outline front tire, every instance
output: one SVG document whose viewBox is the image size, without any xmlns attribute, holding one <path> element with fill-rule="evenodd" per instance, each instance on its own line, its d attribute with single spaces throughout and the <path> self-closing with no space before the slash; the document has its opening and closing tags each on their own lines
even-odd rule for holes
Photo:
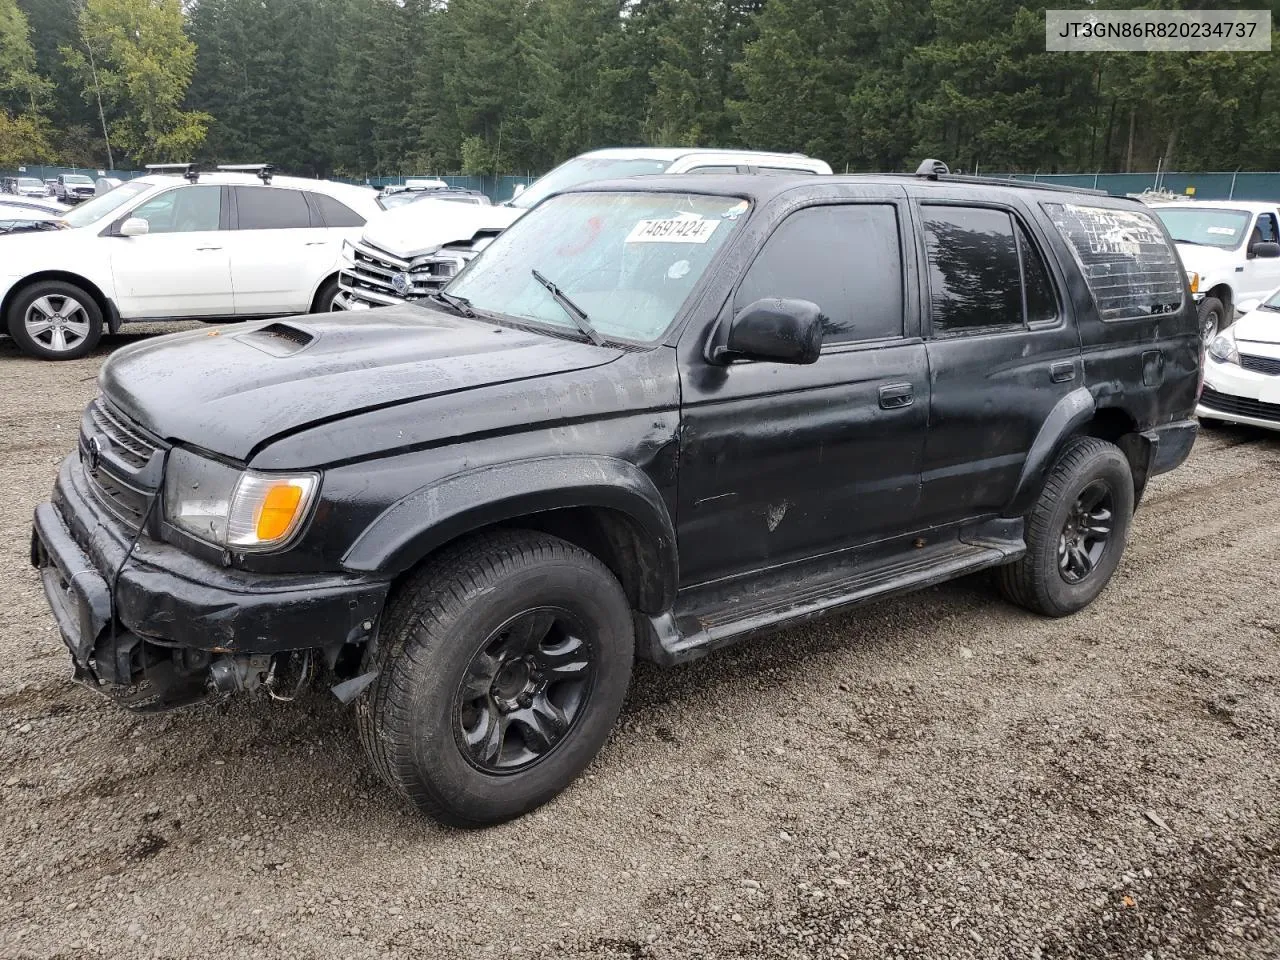
<svg viewBox="0 0 1280 960">
<path fill-rule="evenodd" d="M 1129 462 L 1117 446 L 1096 438 L 1085 437 L 1072 440 L 1050 470 L 1038 501 L 1027 516 L 1026 531 L 1027 551 L 1021 558 L 997 571 L 997 582 L 1003 594 L 1014 603 L 1046 616 L 1061 617 L 1074 613 L 1091 603 L 1108 583 L 1121 560 L 1135 505 L 1134 484 Z"/>
<path fill-rule="evenodd" d="M 630 605 L 618 581 L 596 557 L 558 537 L 527 531 L 501 531 L 468 539 L 427 562 L 398 589 L 382 625 L 380 646 L 373 663 L 381 672 L 357 710 L 360 738 L 376 772 L 423 813 L 452 826 L 477 827 L 506 821 L 535 809 L 562 791 L 579 775 L 605 743 L 624 701 L 635 656 Z"/>
<path fill-rule="evenodd" d="M 98 345 L 103 331 L 103 317 L 100 308 L 88 293 L 74 284 L 62 281 L 45 281 L 32 284 L 18 293 L 10 307 L 7 319 L 7 328 L 10 335 L 24 353 L 44 360 L 72 360 L 85 356 Z"/>
<path fill-rule="evenodd" d="M 1207 297 L 1199 303 L 1198 312 L 1201 339 L 1206 346 L 1211 343 L 1219 331 L 1227 325 L 1224 321 L 1225 315 L 1225 308 L 1222 302 L 1214 297 Z"/>
</svg>

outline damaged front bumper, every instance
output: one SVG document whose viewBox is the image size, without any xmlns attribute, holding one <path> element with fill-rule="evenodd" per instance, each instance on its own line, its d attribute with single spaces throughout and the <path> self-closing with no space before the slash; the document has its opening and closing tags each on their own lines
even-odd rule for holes
<svg viewBox="0 0 1280 960">
<path fill-rule="evenodd" d="M 166 709 L 236 688 L 248 670 L 267 670 L 273 658 L 294 651 L 319 649 L 335 664 L 343 648 L 370 640 L 390 587 L 389 581 L 349 574 L 259 574 L 215 566 L 168 544 L 143 536 L 125 564 L 134 535 L 97 505 L 75 455 L 62 463 L 51 501 L 36 508 L 30 558 L 37 569 L 60 632 L 73 658 L 77 679 L 138 709 Z M 147 687 L 137 698 L 121 694 Z"/>
</svg>

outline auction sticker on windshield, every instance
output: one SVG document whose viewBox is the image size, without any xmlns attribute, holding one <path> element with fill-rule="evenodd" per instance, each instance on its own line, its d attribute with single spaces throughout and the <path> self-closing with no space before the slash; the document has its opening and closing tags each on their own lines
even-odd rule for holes
<svg viewBox="0 0 1280 960">
<path fill-rule="evenodd" d="M 706 243 L 721 221 L 684 216 L 669 219 L 648 219 L 639 221 L 625 239 L 625 243 L 653 242 L 672 243 Z"/>
</svg>

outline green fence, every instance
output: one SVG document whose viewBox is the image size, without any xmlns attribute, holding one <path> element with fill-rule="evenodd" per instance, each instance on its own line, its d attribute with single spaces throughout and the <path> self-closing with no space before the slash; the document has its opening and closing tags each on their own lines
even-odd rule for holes
<svg viewBox="0 0 1280 960">
<path fill-rule="evenodd" d="M 990 174 L 994 176 L 1078 187 L 1095 188 L 1119 196 L 1151 189 L 1161 189 L 1200 200 L 1248 200 L 1280 202 L 1280 172 L 1229 172 L 1173 172 L 1070 174 Z"/>
<path fill-rule="evenodd" d="M 1148 189 L 1161 189 L 1200 200 L 1252 200 L 1280 202 L 1280 172 L 1174 172 L 1053 174 L 999 173 L 991 174 L 981 171 L 985 175 L 1104 190 L 1113 195 L 1136 194 Z M 404 183 L 406 179 L 420 177 L 444 180 L 451 185 L 481 191 L 497 203 L 510 199 L 518 185 L 527 185 L 537 178 L 531 175 L 511 175 L 487 176 L 471 175 L 405 174 L 396 176 L 360 178 L 336 178 L 352 183 L 363 183 L 376 187 Z M 0 169 L 0 176 L 29 176 L 44 180 L 64 174 L 83 174 L 92 177 L 107 176 L 125 180 L 144 175 L 145 171 L 130 171 L 54 166 L 28 165 L 21 168 Z"/>
</svg>

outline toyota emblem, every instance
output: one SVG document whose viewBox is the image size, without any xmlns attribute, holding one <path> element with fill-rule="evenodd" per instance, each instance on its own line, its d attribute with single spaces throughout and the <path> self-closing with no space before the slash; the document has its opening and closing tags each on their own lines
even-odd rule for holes
<svg viewBox="0 0 1280 960">
<path fill-rule="evenodd" d="M 397 272 L 391 278 L 391 284 L 396 293 L 402 296 L 406 295 L 411 291 L 412 282 L 410 277 L 407 273 L 401 272 Z"/>
</svg>

